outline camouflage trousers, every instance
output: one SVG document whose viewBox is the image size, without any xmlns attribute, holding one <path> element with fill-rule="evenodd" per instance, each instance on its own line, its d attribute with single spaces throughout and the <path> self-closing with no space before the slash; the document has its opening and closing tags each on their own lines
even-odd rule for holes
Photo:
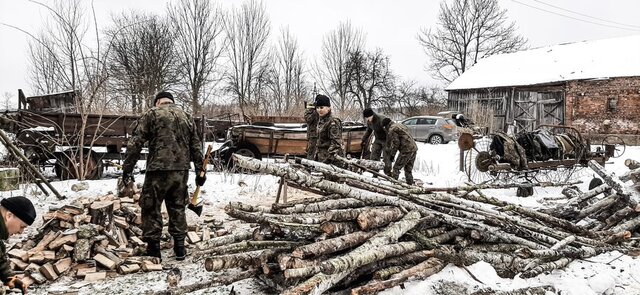
<svg viewBox="0 0 640 295">
<path fill-rule="evenodd" d="M 307 159 L 312 160 L 316 157 L 316 153 L 317 149 L 316 145 L 317 143 L 317 137 L 309 137 L 306 150 Z"/>
<path fill-rule="evenodd" d="M 384 142 L 381 143 L 379 142 L 374 141 L 371 146 L 371 152 L 369 158 L 371 160 L 376 161 L 380 161 L 381 158 L 383 154 L 384 146 Z"/>
<path fill-rule="evenodd" d="M 160 240 L 163 226 L 161 210 L 162 203 L 164 200 L 169 217 L 169 223 L 168 230 L 171 236 L 175 239 L 184 239 L 187 231 L 187 225 L 185 211 L 186 206 L 188 203 L 188 189 L 187 185 L 188 175 L 188 171 L 147 171 L 139 202 L 141 207 L 143 238 L 146 240 Z"/>
<path fill-rule="evenodd" d="M 416 158 L 417 152 L 413 151 L 415 152 L 403 153 L 401 152 L 397 159 L 393 165 L 393 168 L 391 168 L 391 162 L 393 158 L 385 162 L 385 174 L 395 179 L 399 179 L 400 170 L 404 170 L 406 182 L 411 185 L 414 184 L 414 180 L 412 172 Z"/>
</svg>

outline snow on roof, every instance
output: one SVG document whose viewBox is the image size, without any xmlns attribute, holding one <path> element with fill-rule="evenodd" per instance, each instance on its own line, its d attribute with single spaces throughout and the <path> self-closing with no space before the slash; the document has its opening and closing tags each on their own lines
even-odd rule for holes
<svg viewBox="0 0 640 295">
<path fill-rule="evenodd" d="M 522 86 L 564 81 L 600 78 L 640 76 L 640 35 L 631 35 L 633 36 L 587 41 L 549 46 L 505 54 L 494 55 L 481 60 L 451 83 L 445 90 L 469 89 L 514 86 Z"/>
</svg>

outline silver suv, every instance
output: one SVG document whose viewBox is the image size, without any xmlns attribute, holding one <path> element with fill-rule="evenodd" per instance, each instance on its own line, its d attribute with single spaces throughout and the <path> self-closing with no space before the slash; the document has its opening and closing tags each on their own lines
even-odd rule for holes
<svg viewBox="0 0 640 295">
<path fill-rule="evenodd" d="M 417 141 L 422 141 L 434 144 L 445 144 L 450 141 L 457 140 L 458 134 L 457 127 L 454 120 L 436 116 L 418 116 L 405 119 L 401 123 L 408 127 L 413 137 Z"/>
</svg>

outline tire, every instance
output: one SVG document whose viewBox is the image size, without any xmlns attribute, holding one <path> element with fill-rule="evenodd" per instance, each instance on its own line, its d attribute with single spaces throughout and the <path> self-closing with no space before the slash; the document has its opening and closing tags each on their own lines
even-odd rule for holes
<svg viewBox="0 0 640 295">
<path fill-rule="evenodd" d="M 444 140 L 442 136 L 435 134 L 437 135 L 433 135 L 429 138 L 428 142 L 432 144 L 443 144 L 444 142 Z"/>
<path fill-rule="evenodd" d="M 603 182 L 600 178 L 594 177 L 590 182 L 588 188 L 590 190 L 591 190 L 603 184 Z"/>
<path fill-rule="evenodd" d="M 253 145 L 251 144 L 240 144 L 239 146 L 234 149 L 233 153 L 239 154 L 243 156 L 251 157 L 260 160 L 262 159 L 262 156 L 258 149 Z"/>
<path fill-rule="evenodd" d="M 224 135 L 220 135 L 222 136 L 214 134 L 214 141 L 220 143 L 222 143 L 226 141 L 226 136 Z"/>
</svg>

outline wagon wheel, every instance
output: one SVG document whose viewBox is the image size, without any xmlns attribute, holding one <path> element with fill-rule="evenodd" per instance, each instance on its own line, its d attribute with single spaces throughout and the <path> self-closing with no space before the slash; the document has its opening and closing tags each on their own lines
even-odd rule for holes
<svg viewBox="0 0 640 295">
<path fill-rule="evenodd" d="M 62 180 L 75 179 L 79 178 L 77 173 L 80 171 L 80 154 L 76 151 L 67 151 L 56 161 L 55 170 L 56 176 Z M 96 180 L 101 178 L 103 170 L 102 161 L 98 158 L 97 154 L 85 149 L 83 153 L 84 158 L 85 180 Z"/>
<path fill-rule="evenodd" d="M 464 167 L 467 180 L 476 183 L 495 180 L 499 175 L 488 173 L 488 165 L 493 164 L 493 162 L 490 158 L 489 147 L 491 141 L 491 137 L 482 137 L 482 138 L 475 140 L 470 149 L 464 151 Z"/>
<path fill-rule="evenodd" d="M 626 145 L 624 141 L 621 137 L 614 135 L 606 135 L 602 141 L 602 145 L 605 149 L 608 156 L 615 158 L 619 158 L 625 153 L 626 149 Z"/>
</svg>

